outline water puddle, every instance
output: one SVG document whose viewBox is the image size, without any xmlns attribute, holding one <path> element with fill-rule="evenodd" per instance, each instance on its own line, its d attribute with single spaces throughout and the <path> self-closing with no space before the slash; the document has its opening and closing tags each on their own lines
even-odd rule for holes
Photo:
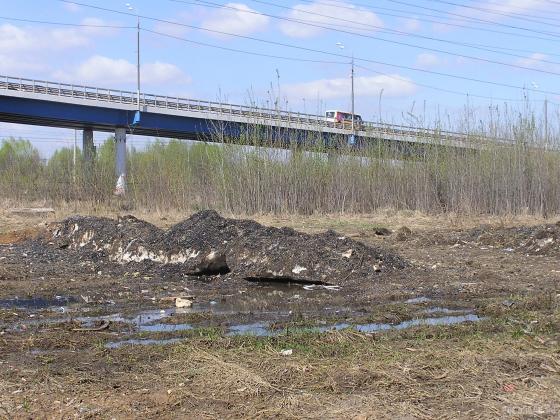
<svg viewBox="0 0 560 420">
<path fill-rule="evenodd" d="M 421 326 L 425 325 L 429 326 L 452 325 L 468 322 L 477 322 L 483 319 L 478 316 L 473 314 L 466 315 L 451 316 L 415 319 L 407 321 L 404 321 L 398 324 L 392 324 L 374 323 L 361 325 L 357 325 L 355 329 L 361 332 L 366 332 L 368 333 L 391 330 L 402 330 L 417 326 Z"/>
<path fill-rule="evenodd" d="M 105 343 L 105 348 L 112 349 L 116 349 L 128 345 L 165 345 L 178 343 L 185 340 L 184 338 L 173 338 L 171 339 L 132 339 L 121 341 L 111 342 Z"/>
<path fill-rule="evenodd" d="M 471 309 L 458 309 L 460 308 L 455 309 L 442 307 L 431 307 L 422 311 L 423 313 L 430 314 L 439 314 L 437 313 L 452 314 L 471 313 L 474 311 Z"/>
<path fill-rule="evenodd" d="M 51 299 L 45 298 L 22 298 L 16 297 L 16 298 L 0 300 L 0 309 L 9 309 L 32 310 L 37 310 L 51 308 L 59 308 L 68 304 L 78 302 L 75 298 L 67 296 L 55 296 Z"/>
<path fill-rule="evenodd" d="M 159 324 L 140 325 L 138 328 L 139 331 L 144 332 L 177 332 L 191 330 L 195 328 L 189 324 L 167 324 L 157 323 Z"/>
<path fill-rule="evenodd" d="M 243 335 L 260 336 L 260 337 L 276 335 L 273 331 L 269 329 L 269 324 L 264 322 L 256 323 L 242 325 L 237 325 L 229 327 L 228 332 L 226 332 L 226 336 L 236 336 Z"/>
<path fill-rule="evenodd" d="M 438 317 L 415 319 L 395 324 L 376 323 L 353 325 L 346 323 L 339 323 L 330 325 L 314 327 L 292 327 L 288 330 L 292 333 L 324 333 L 330 331 L 337 331 L 347 329 L 352 329 L 360 332 L 369 333 L 374 333 L 393 330 L 402 330 L 418 326 L 430 326 L 453 325 L 469 322 L 478 322 L 484 319 L 474 314 Z M 277 336 L 287 332 L 285 329 L 275 329 L 270 327 L 270 323 L 266 322 L 255 322 L 257 323 L 235 325 L 228 328 L 225 333 L 226 336 L 245 336 L 266 337 Z M 178 343 L 188 338 L 170 338 L 168 339 L 130 339 L 119 341 L 110 342 L 106 344 L 106 348 L 114 349 L 127 345 L 164 345 Z M 149 327 L 154 327 L 153 331 L 145 329 L 142 331 L 152 331 L 156 332 L 169 331 L 181 331 L 190 330 L 194 328 L 191 324 L 179 324 L 175 325 L 157 324 Z M 165 329 L 157 329 L 163 327 Z"/>
<path fill-rule="evenodd" d="M 405 303 L 410 304 L 426 303 L 431 301 L 432 299 L 429 298 L 424 296 L 419 296 L 421 297 L 417 297 L 406 300 Z"/>
</svg>

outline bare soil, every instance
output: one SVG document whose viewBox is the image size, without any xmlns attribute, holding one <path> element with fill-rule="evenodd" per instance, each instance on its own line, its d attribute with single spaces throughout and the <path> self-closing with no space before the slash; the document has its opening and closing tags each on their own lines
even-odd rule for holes
<svg viewBox="0 0 560 420">
<path fill-rule="evenodd" d="M 181 215 L 92 217 L 74 216 L 69 220 L 60 212 L 47 218 L 0 215 L 0 417 L 11 418 L 244 418 L 248 417 L 311 418 L 557 418 L 560 411 L 560 261 L 558 257 L 558 226 L 549 220 L 458 220 L 415 215 L 379 215 L 356 217 L 258 218 L 261 223 L 223 218 L 211 211 L 185 218 Z M 192 307 L 176 308 L 177 296 L 193 301 Z"/>
</svg>

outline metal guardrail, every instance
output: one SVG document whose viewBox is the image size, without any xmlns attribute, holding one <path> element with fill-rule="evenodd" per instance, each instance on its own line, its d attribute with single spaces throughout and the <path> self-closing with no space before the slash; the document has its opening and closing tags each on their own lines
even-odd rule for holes
<svg viewBox="0 0 560 420">
<path fill-rule="evenodd" d="M 140 105 L 173 110 L 201 112 L 211 112 L 222 115 L 228 115 L 300 124 L 307 124 L 315 127 L 325 127 L 350 130 L 346 124 L 326 121 L 323 116 L 303 113 L 215 102 L 152 94 L 141 93 Z M 55 96 L 76 98 L 96 101 L 137 105 L 137 93 L 134 92 L 81 85 L 6 76 L 0 75 L 0 89 L 35 93 Z M 468 135 L 461 133 L 428 129 L 421 129 L 399 125 L 370 122 L 364 121 L 360 130 L 368 134 L 378 133 L 388 135 L 400 135 L 424 138 L 436 138 L 442 140 L 464 140 Z"/>
</svg>

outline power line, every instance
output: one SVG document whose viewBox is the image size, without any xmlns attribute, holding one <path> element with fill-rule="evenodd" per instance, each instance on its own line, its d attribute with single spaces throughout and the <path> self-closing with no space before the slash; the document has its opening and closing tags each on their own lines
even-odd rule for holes
<svg viewBox="0 0 560 420">
<path fill-rule="evenodd" d="M 177 36 L 143 28 L 141 28 L 142 31 L 183 41 L 197 45 L 229 51 L 264 57 L 293 61 L 304 62 L 318 63 L 329 64 L 343 64 L 347 66 L 348 62 L 320 60 L 309 59 L 283 56 L 268 54 L 233 48 L 197 41 L 191 40 Z"/>
<path fill-rule="evenodd" d="M 406 2 L 401 0 L 386 0 L 390 2 L 424 10 L 433 11 L 437 13 L 442 13 L 447 15 L 461 18 L 480 23 L 494 25 L 518 30 L 531 32 L 546 35 L 550 35 L 558 37 L 560 34 L 555 32 L 542 31 L 515 25 L 506 24 L 504 23 L 477 18 L 461 14 L 448 11 L 443 11 L 436 9 L 424 6 L 420 6 L 415 4 Z M 551 24 L 544 23 L 548 25 L 557 26 Z M 537 24 L 542 22 L 536 22 Z M 534 23 L 535 21 L 531 21 Z"/>
<path fill-rule="evenodd" d="M 543 16 L 539 16 L 525 13 L 517 13 L 512 11 L 507 13 L 492 9 L 456 3 L 448 1 L 442 0 L 428 0 L 430 1 L 442 4 L 445 4 L 467 9 L 479 11 L 489 14 L 493 14 L 527 21 L 541 24 L 550 25 L 557 27 L 558 26 L 550 23 L 533 20 L 531 19 L 540 19 L 556 21 L 560 20 L 557 18 Z M 490 5 L 493 3 L 489 3 Z"/>
<path fill-rule="evenodd" d="M 430 19 L 424 19 L 416 17 L 418 16 L 423 16 L 440 18 L 442 16 L 436 16 L 429 14 L 419 12 L 415 12 L 415 16 L 410 16 L 409 11 L 400 10 L 396 9 L 378 6 L 374 6 L 365 4 L 353 3 L 355 5 L 365 9 L 374 10 L 377 15 L 408 19 L 412 18 L 422 22 L 432 23 L 446 26 L 455 27 L 478 31 L 527 38 L 543 40 L 547 41 L 558 42 L 558 39 L 549 38 L 533 35 L 515 33 L 486 28 L 477 27 L 451 22 L 447 22 Z M 320 1 L 300 0 L 302 2 L 310 4 L 318 3 L 319 4 L 346 10 L 359 10 L 354 7 L 342 6 L 341 3 L 334 0 L 328 3 L 318 2 Z M 378 10 L 383 10 L 400 13 L 404 13 L 406 15 L 382 12 Z M 260 3 L 256 0 L 248 0 L 255 2 Z"/>
<path fill-rule="evenodd" d="M 202 5 L 206 7 L 228 9 L 240 12 L 253 14 L 270 17 L 275 19 L 289 21 L 313 27 L 374 39 L 384 42 L 394 43 L 424 50 L 432 51 L 455 56 L 507 66 L 511 66 L 526 70 L 540 72 L 541 70 L 531 67 L 524 66 L 471 56 L 463 54 L 406 43 L 401 42 L 344 30 L 340 30 L 308 21 L 288 18 L 250 10 L 242 9 L 236 7 L 214 3 L 208 1 L 196 0 L 196 2 L 181 0 L 169 0 L 173 2 L 196 5 Z M 471 44 L 453 41 L 395 30 L 387 30 L 380 26 L 365 24 L 331 16 L 307 11 L 299 10 L 299 12 L 351 23 L 355 23 L 387 33 L 414 37 L 456 45 L 466 46 L 475 49 L 523 59 L 527 59 L 526 56 L 504 52 L 496 51 L 495 49 L 482 47 Z M 538 62 L 560 65 L 560 63 L 543 58 Z M 258 2 L 288 9 L 292 8 L 262 1 Z M 547 69 L 541 72 L 550 72 Z M 555 76 L 560 74 L 553 72 Z"/>
<path fill-rule="evenodd" d="M 38 20 L 9 17 L 4 16 L 0 16 L 0 19 L 5 20 L 16 21 L 21 22 L 41 24 L 54 25 L 61 26 L 84 27 L 101 28 L 124 29 L 137 29 L 133 26 L 106 25 L 88 24 L 81 24 L 61 22 L 57 22 Z"/>
<path fill-rule="evenodd" d="M 509 102 L 525 102 L 527 99 L 516 99 L 496 97 L 487 96 L 456 91 L 424 84 L 413 81 L 409 82 L 418 86 L 427 88 L 443 92 L 462 96 L 473 97 L 484 99 L 493 100 L 497 100 Z M 396 77 L 389 75 L 383 73 L 360 65 L 355 65 L 355 67 L 368 71 L 391 78 L 402 82 L 403 78 Z"/>
<path fill-rule="evenodd" d="M 480 50 L 503 54 L 519 58 L 527 58 L 522 56 L 504 53 L 494 50 L 499 49 L 531 53 L 535 51 L 501 47 L 499 46 L 480 44 L 473 44 L 447 40 L 439 38 L 425 36 L 403 31 L 387 29 L 380 26 L 362 23 L 315 13 L 300 10 L 300 12 L 327 17 L 337 20 L 362 25 L 362 26 L 376 29 L 386 33 L 410 36 L 419 38 L 426 39 L 474 48 Z M 80 24 L 72 23 L 37 20 L 0 16 L 0 19 L 14 21 L 61 26 L 125 29 L 136 29 L 136 26 L 105 25 L 87 24 Z M 244 12 L 257 14 L 304 24 L 311 22 L 295 19 L 284 18 L 263 13 L 239 9 L 225 5 L 218 5 L 214 3 L 204 2 L 206 7 L 212 7 L 211 4 L 215 7 L 226 8 Z M 200 5 L 201 1 L 197 0 L 190 2 L 182 0 L 168 0 L 175 2 L 196 5 Z M 540 60 L 541 62 L 553 64 L 560 64 L 560 63 L 546 60 Z M 560 56 L 560 54 L 556 54 L 548 52 L 542 52 L 549 56 Z M 346 27 L 346 25 L 333 25 Z"/>
<path fill-rule="evenodd" d="M 425 84 L 402 78 L 397 77 L 358 65 L 356 67 L 379 74 L 398 81 L 406 80 L 415 85 L 443 92 L 464 96 L 476 97 L 485 99 L 509 101 L 513 102 L 518 101 L 525 101 L 525 99 L 517 99 L 493 97 L 473 94 L 436 87 L 431 85 Z M 162 36 L 198 45 L 221 49 L 226 49 L 233 52 L 237 52 L 246 54 L 261 55 L 261 54 L 239 49 L 227 48 L 221 46 L 199 42 L 173 35 L 145 29 L 143 31 Z M 289 59 L 295 61 L 310 61 L 308 60 L 295 58 L 281 57 L 284 59 Z M 334 62 L 338 64 L 347 64 L 349 63 Z"/>
<path fill-rule="evenodd" d="M 525 90 L 540 93 L 556 95 L 560 95 L 560 92 L 550 91 L 538 89 L 522 87 L 470 77 L 451 74 L 408 66 L 388 63 L 380 61 L 358 57 L 354 57 L 356 60 L 392 67 L 430 74 L 431 74 L 490 85 L 499 86 L 520 90 Z M 305 47 L 297 46 L 281 42 L 266 40 L 258 38 L 205 28 L 195 26 L 171 21 L 163 19 L 140 15 L 140 18 L 181 26 L 203 31 L 250 40 L 263 43 L 310 52 L 318 53 L 348 59 L 352 59 L 352 57 L 337 53 Z M 99 10 L 136 17 L 137 15 L 131 13 L 87 4 L 69 0 L 56 0 L 65 3 L 74 4 Z"/>
</svg>

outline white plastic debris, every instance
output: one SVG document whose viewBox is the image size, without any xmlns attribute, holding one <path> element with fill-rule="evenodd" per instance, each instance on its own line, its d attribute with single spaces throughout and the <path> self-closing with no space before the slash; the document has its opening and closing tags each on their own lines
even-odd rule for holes
<svg viewBox="0 0 560 420">
<path fill-rule="evenodd" d="M 293 354 L 293 350 L 291 349 L 285 349 L 287 350 L 283 350 L 279 353 L 283 356 L 291 356 Z"/>
<path fill-rule="evenodd" d="M 177 297 L 175 300 L 175 306 L 178 308 L 186 308 L 191 307 L 193 303 L 192 300 L 185 298 Z"/>
<path fill-rule="evenodd" d="M 299 274 L 304 271 L 307 271 L 307 268 L 303 267 L 299 265 L 296 265 L 292 270 L 293 273 L 295 274 Z"/>
<path fill-rule="evenodd" d="M 349 250 L 343 253 L 342 252 L 342 256 L 346 258 L 350 258 L 352 256 L 353 252 L 352 248 L 351 250 L 350 248 Z"/>
<path fill-rule="evenodd" d="M 114 195 L 119 196 L 124 196 L 125 194 L 125 183 L 124 174 L 121 174 L 118 179 L 116 185 L 114 192 Z"/>
</svg>

